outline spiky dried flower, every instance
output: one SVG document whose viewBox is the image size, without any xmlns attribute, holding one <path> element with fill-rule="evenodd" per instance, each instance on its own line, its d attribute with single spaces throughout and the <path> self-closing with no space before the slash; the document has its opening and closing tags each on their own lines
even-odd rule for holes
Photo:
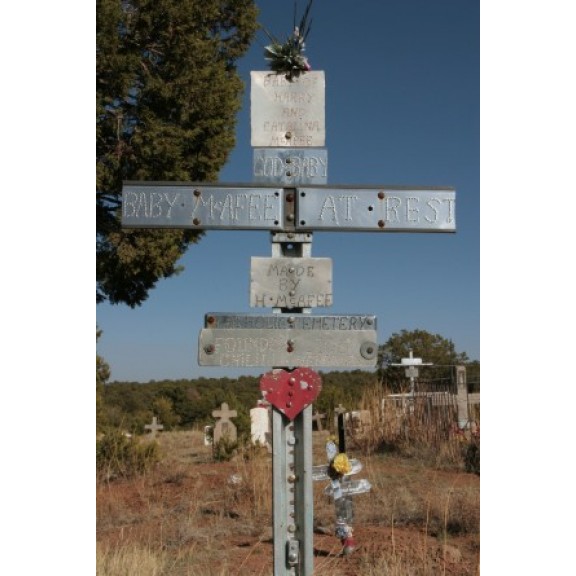
<svg viewBox="0 0 576 576">
<path fill-rule="evenodd" d="M 295 78 L 298 78 L 301 74 L 311 70 L 311 67 L 306 56 L 304 56 L 305 48 L 305 43 L 311 28 L 310 10 L 314 0 L 309 0 L 308 4 L 298 25 L 296 23 L 297 0 L 295 0 L 294 7 L 294 24 L 292 34 L 283 42 L 271 34 L 268 30 L 264 30 L 272 43 L 264 48 L 264 54 L 270 69 L 277 74 L 284 74 L 287 80 L 291 81 Z"/>
</svg>

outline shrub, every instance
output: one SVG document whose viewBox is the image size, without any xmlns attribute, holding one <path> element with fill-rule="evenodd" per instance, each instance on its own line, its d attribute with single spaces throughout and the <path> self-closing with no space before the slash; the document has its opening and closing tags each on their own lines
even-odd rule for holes
<svg viewBox="0 0 576 576">
<path fill-rule="evenodd" d="M 237 441 L 230 439 L 229 435 L 223 435 L 218 442 L 213 443 L 213 456 L 214 460 L 219 461 L 230 461 L 235 454 L 237 450 L 239 445 Z"/>
<path fill-rule="evenodd" d="M 473 437 L 472 439 L 466 448 L 465 452 L 464 457 L 465 468 L 467 472 L 474 473 L 480 476 L 480 441 L 479 437 Z"/>
<path fill-rule="evenodd" d="M 159 444 L 155 441 L 140 442 L 136 439 L 127 436 L 119 430 L 109 430 L 96 442 L 96 466 L 98 475 L 102 478 L 109 480 L 118 477 L 131 477 L 145 473 L 160 461 L 160 453 Z"/>
</svg>

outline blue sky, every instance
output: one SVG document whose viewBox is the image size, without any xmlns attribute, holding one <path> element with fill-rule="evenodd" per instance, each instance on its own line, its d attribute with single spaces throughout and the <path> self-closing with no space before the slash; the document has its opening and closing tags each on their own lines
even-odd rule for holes
<svg viewBox="0 0 576 576">
<path fill-rule="evenodd" d="M 471 359 L 480 359 L 480 33 L 479 2 L 466 0 L 415 0 L 369 1 L 353 4 L 339 0 L 316 0 L 312 10 L 313 25 L 307 44 L 307 54 L 313 69 L 326 72 L 326 142 L 329 184 L 451 186 L 456 189 L 457 233 L 449 234 L 315 232 L 311 255 L 332 258 L 334 306 L 315 310 L 320 314 L 376 314 L 378 321 L 378 343 L 383 344 L 395 331 L 421 329 L 453 340 L 458 352 L 466 352 Z M 271 256 L 269 233 L 265 231 L 209 231 L 200 243 L 191 247 L 181 262 L 186 270 L 178 277 L 160 281 L 140 308 L 105 304 L 97 306 L 97 325 L 104 331 L 97 350 L 111 366 L 111 380 L 147 381 L 151 380 L 260 374 L 268 368 L 240 369 L 197 366 L 197 342 L 206 312 L 270 313 L 249 308 L 250 256 Z M 239 62 L 239 71 L 246 85 L 243 107 L 238 117 L 237 144 L 220 175 L 220 182 L 251 182 L 252 151 L 250 143 L 250 70 L 267 70 L 262 53 L 267 37 L 261 31 L 248 55 Z M 277 36 L 284 37 L 292 31 L 293 1 L 260 1 L 260 23 Z M 306 2 L 299 0 L 300 15 Z"/>
</svg>

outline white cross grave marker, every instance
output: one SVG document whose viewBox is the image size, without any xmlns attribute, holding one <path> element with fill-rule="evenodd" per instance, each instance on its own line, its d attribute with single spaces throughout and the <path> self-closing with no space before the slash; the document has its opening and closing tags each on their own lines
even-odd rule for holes
<svg viewBox="0 0 576 576">
<path fill-rule="evenodd" d="M 152 439 L 156 436 L 156 432 L 159 431 L 163 430 L 164 426 L 158 423 L 157 421 L 157 417 L 153 416 L 151 424 L 147 424 L 143 427 L 147 430 L 151 430 L 149 435 Z"/>
</svg>

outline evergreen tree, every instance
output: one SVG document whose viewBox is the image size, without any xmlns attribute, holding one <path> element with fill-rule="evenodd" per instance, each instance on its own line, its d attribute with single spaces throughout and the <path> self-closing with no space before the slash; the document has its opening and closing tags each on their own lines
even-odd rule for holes
<svg viewBox="0 0 576 576">
<path fill-rule="evenodd" d="M 110 376 L 110 370 L 109 366 L 103 358 L 97 354 L 96 357 L 96 430 L 100 431 L 105 424 L 104 407 L 104 387 Z M 97 328 L 96 337 L 98 341 L 102 333 L 102 331 Z"/>
<path fill-rule="evenodd" d="M 394 332 L 384 345 L 379 346 L 378 358 L 379 376 L 393 391 L 399 391 L 406 388 L 409 381 L 405 374 L 405 368 L 387 366 L 392 363 L 400 363 L 402 358 L 408 358 L 411 350 L 414 358 L 421 358 L 423 363 L 432 363 L 435 367 L 424 367 L 419 370 L 419 377 L 431 380 L 451 379 L 451 369 L 456 365 L 466 365 L 470 360 L 465 352 L 460 353 L 456 351 L 454 343 L 438 334 L 432 334 L 424 330 L 401 330 L 400 334 Z"/>
<path fill-rule="evenodd" d="M 257 10 L 253 0 L 97 0 L 97 97 L 96 140 L 97 169 L 96 198 L 97 232 L 97 302 L 125 303 L 133 307 L 142 303 L 160 278 L 170 277 L 182 270 L 176 263 L 190 244 L 198 241 L 203 233 L 177 230 L 122 230 L 120 223 L 121 188 L 123 180 L 182 181 L 214 181 L 235 143 L 235 125 L 244 86 L 234 64 L 246 52 L 257 29 Z"/>
<path fill-rule="evenodd" d="M 172 401 L 167 396 L 158 396 L 153 403 L 153 412 L 158 418 L 160 422 L 164 427 L 165 430 L 171 430 L 178 424 L 180 420 L 179 416 L 175 413 Z"/>
</svg>

